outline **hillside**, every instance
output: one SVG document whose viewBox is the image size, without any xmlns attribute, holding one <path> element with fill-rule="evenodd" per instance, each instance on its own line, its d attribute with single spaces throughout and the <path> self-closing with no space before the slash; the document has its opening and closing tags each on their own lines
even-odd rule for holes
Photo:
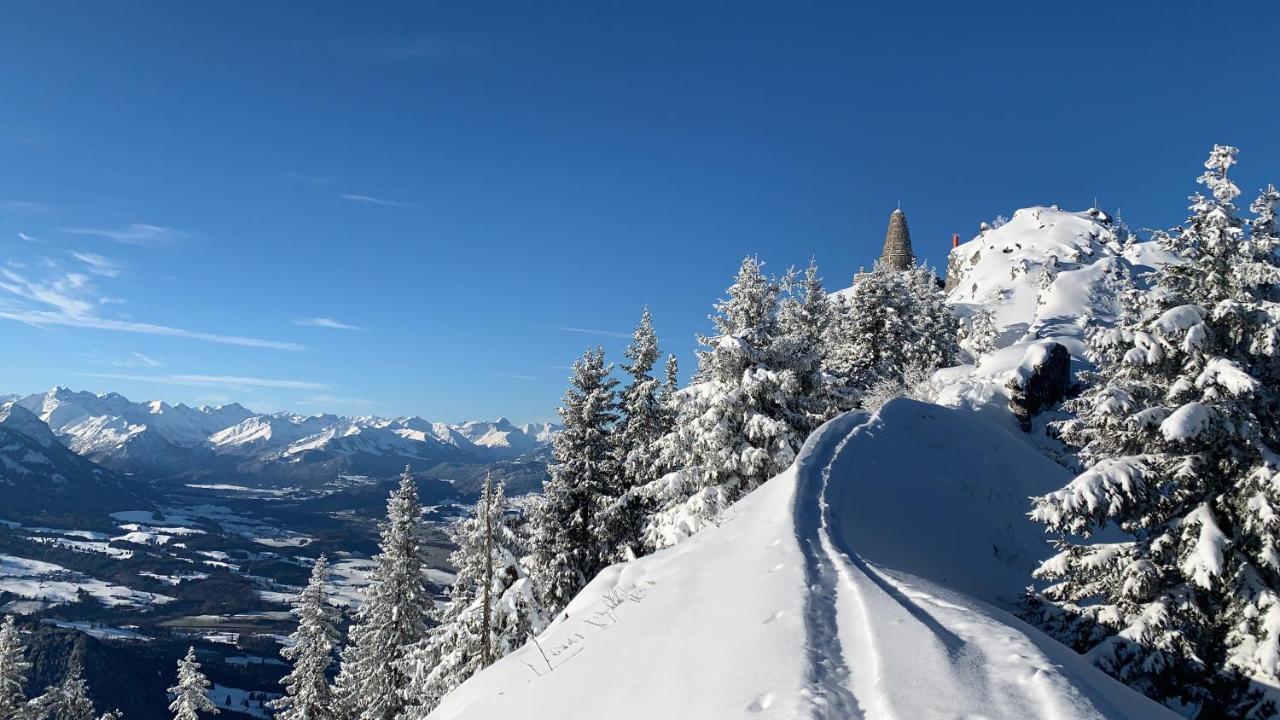
<svg viewBox="0 0 1280 720">
<path fill-rule="evenodd" d="M 1174 715 L 1098 671 L 1090 663 L 1010 614 L 1038 562 L 1051 553 L 1041 527 L 1028 519 L 1029 497 L 1059 488 L 1071 474 L 1048 457 L 1060 450 L 1043 432 L 1043 417 L 1031 434 L 1022 433 L 1010 409 L 1010 379 L 1028 369 L 1053 341 L 1067 348 L 1073 373 L 1087 365 L 1083 339 L 1088 326 L 1115 320 L 1118 291 L 1145 286 L 1145 274 L 1168 258 L 1151 243 L 1136 242 L 1122 225 L 1100 211 L 1073 212 L 1034 206 L 952 250 L 947 277 L 947 301 L 961 318 L 989 315 L 996 335 L 991 347 L 969 353 L 965 364 L 939 371 L 924 391 L 937 405 L 899 398 L 872 415 L 850 412 L 811 436 L 793 466 L 731 508 L 718 524 L 667 550 L 602 572 L 541 637 L 456 689 L 431 717 L 567 718 L 586 705 L 597 716 L 691 718 L 743 716 L 845 718 L 1160 718 Z"/>
<path fill-rule="evenodd" d="M 146 488 L 84 458 L 62 445 L 39 418 L 20 406 L 0 403 L 0 520 L 42 520 L 100 517 L 111 510 L 129 507 L 149 507 L 151 503 Z"/>
<path fill-rule="evenodd" d="M 1136 242 L 1116 220 L 1097 210 L 1070 213 L 1052 206 L 1018 209 L 1006 223 L 986 230 L 950 252 L 947 271 L 947 301 L 963 319 L 983 310 L 991 311 L 997 333 L 994 351 L 973 359 L 973 363 L 941 371 L 937 377 L 939 404 L 982 410 L 989 419 L 1015 427 L 1007 410 L 1008 394 L 1004 384 L 1034 346 L 1045 341 L 1060 342 L 1071 354 L 1073 372 L 1085 367 L 1084 334 L 1089 324 L 1110 324 L 1117 311 L 1117 291 L 1130 287 L 1146 288 L 1146 275 L 1157 266 L 1172 259 L 1152 242 Z"/>
<path fill-rule="evenodd" d="M 1060 483 L 1067 474 L 1010 433 L 972 413 L 898 399 L 871 416 L 855 412 L 838 418 L 810 437 L 794 466 L 734 506 L 720 524 L 658 554 L 611 568 L 596 578 L 541 637 L 459 687 L 430 717 L 518 717 L 532 720 L 582 716 L 674 718 L 742 717 L 907 718 L 966 716 L 993 718 L 1160 718 L 1174 715 L 1102 674 L 1078 656 L 1007 613 L 1008 603 L 1021 590 L 1033 560 L 1045 551 L 1038 529 L 1024 517 L 1024 497 Z"/>
</svg>

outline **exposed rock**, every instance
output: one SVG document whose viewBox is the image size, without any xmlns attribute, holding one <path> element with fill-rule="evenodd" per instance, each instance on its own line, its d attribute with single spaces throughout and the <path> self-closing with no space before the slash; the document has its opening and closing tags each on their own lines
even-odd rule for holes
<svg viewBox="0 0 1280 720">
<path fill-rule="evenodd" d="M 1029 347 L 1015 373 L 1006 386 L 1009 391 L 1009 406 L 1025 433 L 1030 431 L 1032 417 L 1065 398 L 1071 386 L 1070 353 L 1064 345 L 1053 341 L 1042 341 Z"/>
</svg>

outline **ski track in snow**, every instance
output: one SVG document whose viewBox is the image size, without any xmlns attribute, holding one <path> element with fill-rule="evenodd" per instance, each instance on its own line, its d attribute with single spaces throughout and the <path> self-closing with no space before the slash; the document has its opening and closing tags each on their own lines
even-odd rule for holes
<svg viewBox="0 0 1280 720">
<path fill-rule="evenodd" d="M 796 537 L 804 558 L 804 573 L 807 592 L 804 601 L 804 620 L 809 679 L 809 695 L 812 702 L 815 720 L 861 719 L 865 716 L 850 688 L 850 671 L 839 636 L 837 590 L 840 579 L 837 567 L 826 547 L 827 523 L 826 505 L 822 498 L 834 459 L 849 437 L 848 431 L 828 425 L 810 441 L 815 445 L 813 451 L 800 457 L 816 460 L 829 456 L 832 460 L 818 469 L 815 463 L 802 461 L 797 468 L 797 486 L 794 503 Z M 850 427 L 866 416 L 854 415 L 847 419 Z"/>
<path fill-rule="evenodd" d="M 911 576 L 900 576 L 871 564 L 845 543 L 827 502 L 827 487 L 837 466 L 859 447 L 853 442 L 869 419 L 865 413 L 850 413 L 810 439 L 812 446 L 797 466 L 794 514 L 797 538 L 805 559 L 805 629 L 809 664 L 809 692 L 815 720 L 1018 717 L 1063 720 L 1126 716 L 1103 698 L 1086 696 L 1054 672 L 1056 663 L 1034 641 L 985 613 L 1003 614 L 991 607 L 975 614 L 975 601 Z M 835 471 L 841 482 L 859 482 L 856 478 Z"/>
</svg>

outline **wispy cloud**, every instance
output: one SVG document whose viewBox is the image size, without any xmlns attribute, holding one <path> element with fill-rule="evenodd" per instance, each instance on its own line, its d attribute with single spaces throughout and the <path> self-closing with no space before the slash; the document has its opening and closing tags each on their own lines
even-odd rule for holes
<svg viewBox="0 0 1280 720">
<path fill-rule="evenodd" d="M 82 251 L 72 251 L 71 256 L 85 264 L 91 273 L 105 277 L 117 277 L 122 273 L 122 269 L 113 261 L 103 256 L 94 253 Z"/>
<path fill-rule="evenodd" d="M 284 389 L 323 390 L 329 389 L 329 385 L 322 383 L 291 379 L 274 379 L 226 375 L 181 374 L 153 375 L 124 374 L 112 373 L 74 373 L 78 376 L 184 386 L 214 386 L 235 388 L 256 387 Z"/>
<path fill-rule="evenodd" d="M 333 182 L 337 179 L 329 176 L 322 176 L 291 172 L 286 172 L 282 175 L 287 178 L 315 185 L 328 184 Z"/>
<path fill-rule="evenodd" d="M 301 351 L 307 349 L 304 344 L 196 331 L 155 324 L 90 316 L 76 316 L 53 312 L 29 311 L 0 311 L 0 318 L 7 319 L 35 326 L 63 326 L 192 339 L 237 346 L 294 351 Z"/>
<path fill-rule="evenodd" d="M 305 350 L 304 344 L 199 331 L 125 319 L 104 317 L 98 314 L 102 306 L 122 302 L 118 299 L 105 296 L 99 292 L 88 274 L 79 272 L 68 272 L 52 264 L 48 278 L 34 279 L 18 272 L 13 266 L 0 269 L 0 318 L 39 327 L 62 326 L 191 339 L 231 345 L 293 351 Z"/>
<path fill-rule="evenodd" d="M 560 326 L 556 328 L 561 331 L 582 334 L 611 337 L 626 338 L 632 337 L 633 333 L 627 332 L 597 329 L 564 326 Z"/>
<path fill-rule="evenodd" d="M 294 324 L 299 326 L 347 330 L 364 330 L 362 327 L 345 323 L 331 318 L 323 317 L 316 317 L 314 318 L 309 318 L 294 320 Z"/>
<path fill-rule="evenodd" d="M 411 207 L 412 203 L 409 203 L 360 194 L 344 193 L 340 197 L 345 200 L 352 202 L 392 207 Z"/>
<path fill-rule="evenodd" d="M 124 244 L 139 246 L 151 246 L 168 242 L 184 237 L 186 233 L 168 227 L 142 223 L 134 223 L 121 228 L 74 227 L 62 228 L 63 232 L 78 235 L 102 237 Z"/>
<path fill-rule="evenodd" d="M 161 359 L 152 357 L 140 352 L 131 352 L 127 357 L 110 360 L 109 364 L 116 367 L 138 367 L 153 368 L 165 366 L 165 362 Z"/>
<path fill-rule="evenodd" d="M 13 200 L 9 200 L 2 203 L 3 208 L 11 212 L 37 214 L 46 214 L 52 211 L 52 207 L 44 203 L 28 201 Z"/>
<path fill-rule="evenodd" d="M 537 381 L 541 379 L 533 376 L 502 372 L 493 372 L 492 375 L 496 377 L 525 381 Z"/>
<path fill-rule="evenodd" d="M 17 235 L 20 239 L 26 242 L 33 243 L 38 242 L 38 239 L 35 237 L 23 232 L 18 232 Z"/>
</svg>

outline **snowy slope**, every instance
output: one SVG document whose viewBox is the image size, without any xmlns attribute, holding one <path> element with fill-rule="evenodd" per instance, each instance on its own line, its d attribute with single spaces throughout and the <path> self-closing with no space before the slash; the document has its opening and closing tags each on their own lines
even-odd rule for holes
<svg viewBox="0 0 1280 720">
<path fill-rule="evenodd" d="M 1154 267 L 1172 260 L 1152 242 L 1132 242 L 1112 218 L 1097 210 L 1070 212 L 1051 207 L 1034 207 L 1017 210 L 1007 223 L 982 233 L 951 251 L 948 262 L 947 301 L 963 318 L 983 309 L 992 310 L 999 334 L 994 351 L 975 359 L 975 364 L 941 371 L 938 376 L 942 390 L 937 402 L 946 405 L 984 410 L 991 418 L 1013 423 L 1007 409 L 1006 381 L 1036 344 L 1051 340 L 1063 344 L 1073 356 L 1073 371 L 1084 365 L 1084 333 L 1089 324 L 1110 324 L 1117 312 L 1116 291 L 1129 286 L 1146 287 L 1144 278 Z"/>
<path fill-rule="evenodd" d="M 810 438 L 794 465 L 731 508 L 722 523 L 655 555 L 609 568 L 593 581 L 541 637 L 468 681 L 446 698 L 431 718 L 513 717 L 535 720 L 575 717 L 652 718 L 806 717 L 829 718 L 1173 718 L 1171 713 L 1102 674 L 1077 655 L 999 609 L 1025 585 L 1027 568 L 1049 550 L 1025 516 L 1025 495 L 1060 484 L 1064 471 L 1040 457 L 1014 435 L 974 413 L 898 399 L 873 416 L 853 412 L 830 422 Z"/>
<path fill-rule="evenodd" d="M 10 520 L 20 517 L 36 517 L 45 513 L 98 515 L 105 508 L 150 505 L 141 495 L 144 491 L 108 469 L 101 467 L 71 451 L 55 439 L 47 426 L 33 414 L 20 406 L 7 403 L 0 406 L 0 516 Z"/>
</svg>

